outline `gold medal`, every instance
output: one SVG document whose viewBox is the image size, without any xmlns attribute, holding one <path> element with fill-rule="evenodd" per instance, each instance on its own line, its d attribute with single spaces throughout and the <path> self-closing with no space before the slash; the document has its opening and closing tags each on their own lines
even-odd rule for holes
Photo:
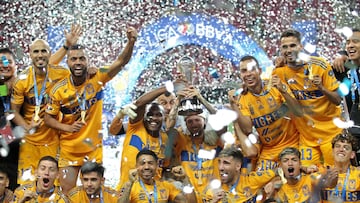
<svg viewBox="0 0 360 203">
<path fill-rule="evenodd" d="M 198 179 L 198 185 L 202 185 L 203 184 L 202 179 L 202 173 L 201 169 L 198 169 L 197 173 Z"/>
<path fill-rule="evenodd" d="M 308 70 L 309 72 L 308 78 L 311 80 L 315 79 L 314 78 L 312 70 L 312 66 L 309 66 Z"/>
<path fill-rule="evenodd" d="M 81 112 L 81 122 L 85 123 L 85 120 L 86 112 L 87 111 L 83 110 Z"/>
<path fill-rule="evenodd" d="M 36 122 L 38 122 L 40 119 L 39 115 L 40 111 L 40 106 L 38 105 L 36 106 L 35 107 L 35 112 L 34 119 L 32 119 Z"/>
</svg>

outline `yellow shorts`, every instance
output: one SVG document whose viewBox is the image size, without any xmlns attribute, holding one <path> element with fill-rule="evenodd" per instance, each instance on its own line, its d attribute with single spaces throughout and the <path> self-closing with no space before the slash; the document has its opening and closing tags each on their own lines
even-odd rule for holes
<svg viewBox="0 0 360 203">
<path fill-rule="evenodd" d="M 28 180 L 34 178 L 34 173 L 40 159 L 45 156 L 51 156 L 57 159 L 58 155 L 58 151 L 59 147 L 58 143 L 53 144 L 49 145 L 34 145 L 29 143 L 22 140 L 20 143 L 19 155 L 18 172 L 18 184 L 21 184 Z"/>
<path fill-rule="evenodd" d="M 301 153 L 301 164 L 304 166 L 317 165 L 321 165 L 323 164 L 328 165 L 332 165 L 334 164 L 334 160 L 332 152 L 332 146 L 331 142 L 327 142 L 329 143 L 322 144 L 319 146 L 312 147 L 301 144 L 300 145 L 299 149 Z"/>
<path fill-rule="evenodd" d="M 98 163 L 102 163 L 103 154 L 102 150 L 102 146 L 99 146 L 93 151 L 86 153 L 75 153 L 69 152 L 62 150 L 60 150 L 59 165 L 60 168 L 71 166 L 82 166 L 87 160 L 91 161 L 95 160 Z"/>
</svg>

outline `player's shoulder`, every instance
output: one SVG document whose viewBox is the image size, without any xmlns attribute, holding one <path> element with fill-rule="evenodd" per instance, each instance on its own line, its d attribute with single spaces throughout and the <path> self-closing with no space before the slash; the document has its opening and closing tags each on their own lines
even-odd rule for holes
<svg viewBox="0 0 360 203">
<path fill-rule="evenodd" d="M 35 187 L 35 183 L 33 182 L 25 182 L 25 183 L 16 188 L 15 192 L 27 190 L 31 188 Z"/>
<path fill-rule="evenodd" d="M 321 57 L 313 56 L 311 56 L 310 59 L 309 63 L 314 64 L 312 65 L 316 65 L 324 69 L 327 69 L 329 66 L 329 62 L 325 59 Z"/>
<path fill-rule="evenodd" d="M 69 192 L 67 196 L 70 198 L 71 198 L 77 195 L 83 191 L 83 189 L 84 191 L 83 186 L 77 186 L 73 188 L 69 191 Z"/>
<path fill-rule="evenodd" d="M 121 193 L 120 192 L 109 187 L 104 186 L 103 188 L 103 192 L 111 195 L 112 196 L 120 196 Z"/>
<path fill-rule="evenodd" d="M 58 70 L 63 71 L 61 70 L 65 71 L 69 71 L 69 69 L 60 65 L 49 64 L 49 68 L 56 70 Z"/>
<path fill-rule="evenodd" d="M 55 94 L 58 90 L 62 88 L 66 88 L 68 83 L 68 78 L 64 78 L 62 79 L 54 84 L 54 85 L 51 90 L 51 94 Z"/>
<path fill-rule="evenodd" d="M 25 69 L 20 72 L 17 76 L 14 82 L 15 84 L 21 81 L 24 81 L 28 78 L 31 71 L 30 72 L 30 67 L 29 67 Z"/>
</svg>

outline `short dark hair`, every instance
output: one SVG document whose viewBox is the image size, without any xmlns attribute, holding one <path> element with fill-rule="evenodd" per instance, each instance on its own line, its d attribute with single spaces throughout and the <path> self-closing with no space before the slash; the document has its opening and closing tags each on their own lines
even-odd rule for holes
<svg viewBox="0 0 360 203">
<path fill-rule="evenodd" d="M 0 53 L 5 54 L 10 54 L 13 58 L 15 61 L 16 57 L 13 51 L 12 51 L 7 47 L 3 48 L 0 48 Z"/>
<path fill-rule="evenodd" d="M 145 116 L 146 118 L 146 114 L 151 110 L 149 109 L 158 108 L 164 117 L 165 113 L 164 107 L 157 102 L 155 101 L 151 102 L 151 103 L 146 105 L 145 110 Z"/>
<path fill-rule="evenodd" d="M 278 202 L 273 198 L 269 198 L 265 200 L 264 203 L 269 203 Z"/>
<path fill-rule="evenodd" d="M 158 161 L 158 158 L 156 154 L 152 150 L 146 149 L 142 149 L 141 152 L 140 150 L 136 156 L 136 162 L 138 162 L 139 157 L 143 155 L 148 155 L 152 156 L 155 160 L 156 161 Z"/>
<path fill-rule="evenodd" d="M 351 145 L 352 149 L 352 151 L 357 151 L 357 139 L 349 133 L 343 133 L 336 135 L 332 140 L 332 148 L 334 148 L 336 142 L 349 143 Z"/>
<path fill-rule="evenodd" d="M 96 172 L 100 177 L 104 177 L 104 173 L 105 169 L 101 164 L 95 162 L 89 161 L 85 162 L 81 167 L 80 170 L 82 175 L 87 174 L 92 172 Z"/>
<path fill-rule="evenodd" d="M 352 32 L 360 32 L 360 28 L 352 28 Z M 0 51 L 0 53 L 1 53 L 1 52 Z"/>
<path fill-rule="evenodd" d="M 250 55 L 246 55 L 244 56 L 240 59 L 240 63 L 239 66 L 241 63 L 242 62 L 246 61 L 251 60 L 255 61 L 257 68 L 260 69 L 260 67 L 257 59 L 253 56 Z"/>
<path fill-rule="evenodd" d="M 50 156 L 43 156 L 38 162 L 38 167 L 42 161 L 49 161 L 55 163 L 58 170 L 58 162 L 54 157 Z"/>
<path fill-rule="evenodd" d="M 297 156 L 300 160 L 301 155 L 300 151 L 297 148 L 293 147 L 287 147 L 281 151 L 278 156 L 278 159 L 279 161 L 286 155 L 292 154 Z"/>
<path fill-rule="evenodd" d="M 231 147 L 226 147 L 219 153 L 218 157 L 227 157 L 231 156 L 235 159 L 241 162 L 242 163 L 244 157 L 241 151 L 237 148 L 233 146 L 229 146 Z"/>
<path fill-rule="evenodd" d="M 295 37 L 301 44 L 301 33 L 296 30 L 292 29 L 287 29 L 289 30 L 285 30 L 284 33 L 283 31 L 280 37 L 280 40 L 285 37 Z"/>
<path fill-rule="evenodd" d="M 4 165 L 0 165 L 0 173 L 1 173 L 5 174 L 8 179 L 9 179 L 9 175 L 10 173 L 9 168 Z"/>
</svg>

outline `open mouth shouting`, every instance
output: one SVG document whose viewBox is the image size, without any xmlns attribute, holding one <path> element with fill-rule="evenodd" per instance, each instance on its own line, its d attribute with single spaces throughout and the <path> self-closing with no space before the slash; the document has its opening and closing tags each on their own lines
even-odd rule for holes
<svg viewBox="0 0 360 203">
<path fill-rule="evenodd" d="M 47 178 L 43 178 L 43 185 L 46 189 L 47 188 L 50 186 L 50 180 Z"/>
<path fill-rule="evenodd" d="M 294 174 L 295 170 L 293 167 L 289 167 L 288 170 L 289 177 L 294 177 L 295 176 L 295 172 Z"/>
</svg>

